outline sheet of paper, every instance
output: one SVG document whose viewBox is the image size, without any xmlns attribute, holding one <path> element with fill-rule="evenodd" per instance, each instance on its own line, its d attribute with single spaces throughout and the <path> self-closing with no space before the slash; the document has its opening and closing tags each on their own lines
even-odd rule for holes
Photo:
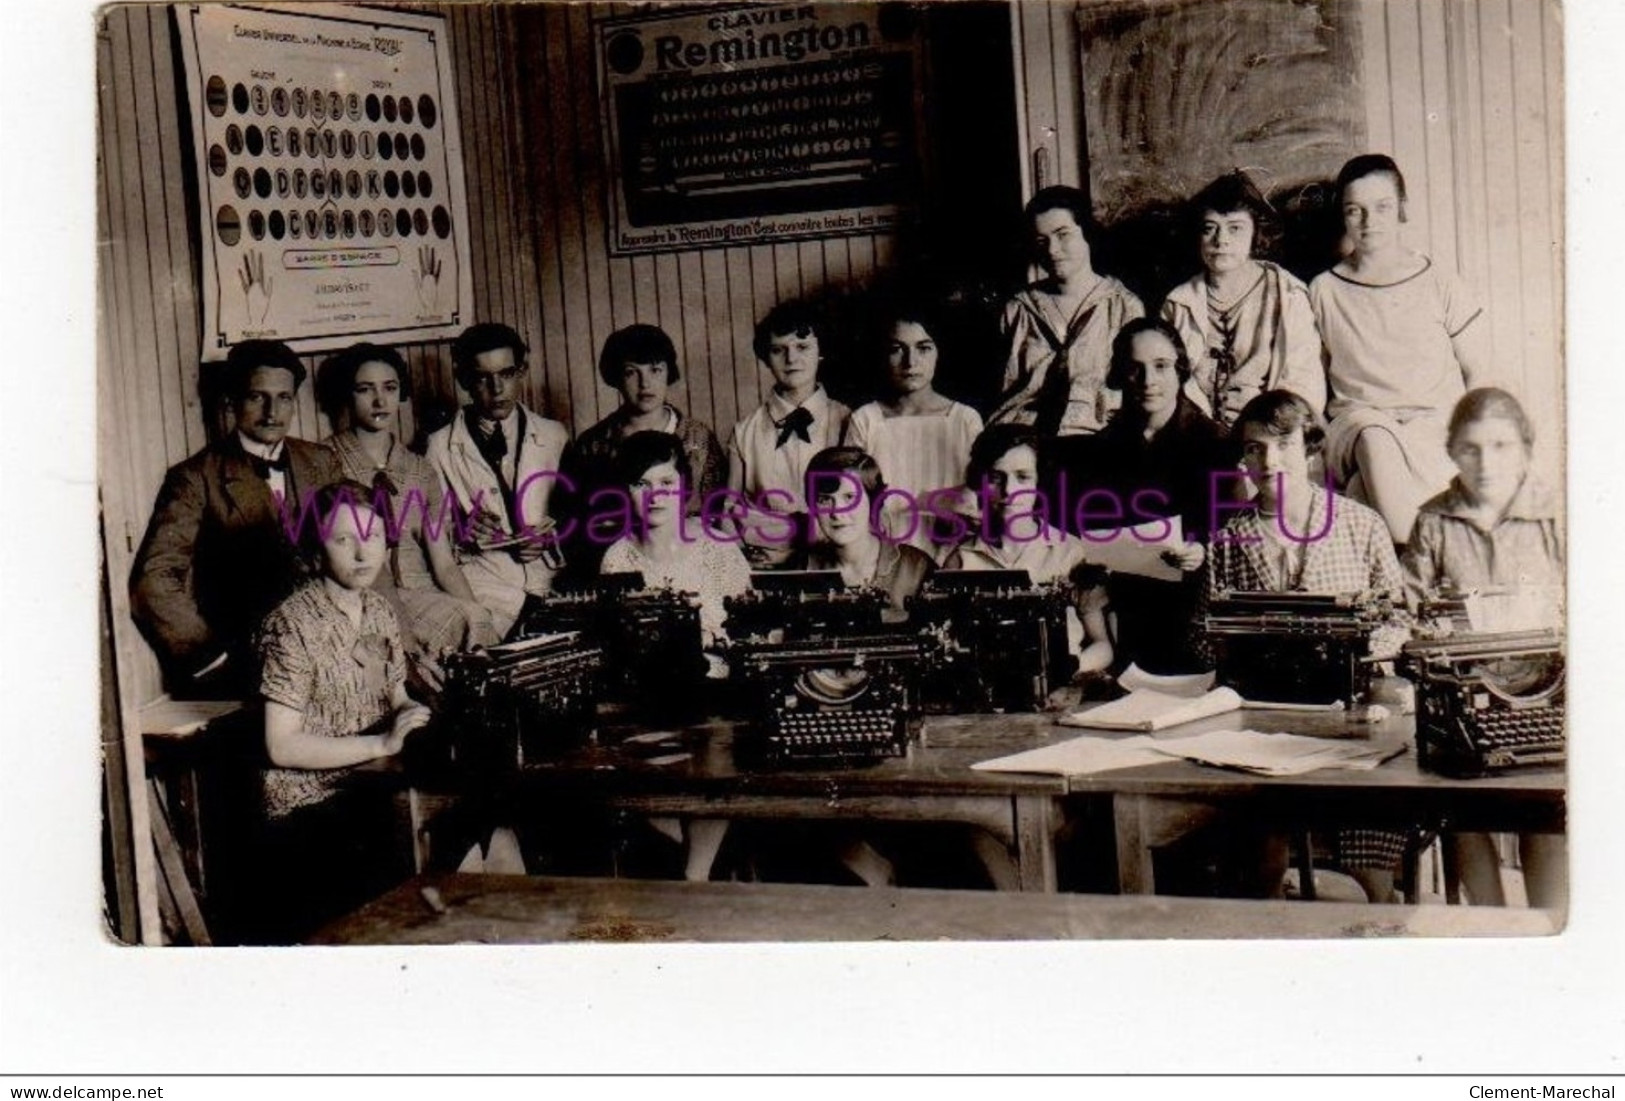
<svg viewBox="0 0 1625 1101">
<path fill-rule="evenodd" d="M 1321 739 L 1292 734 L 1243 731 L 1214 731 L 1189 737 L 1161 740 L 1151 743 L 1158 752 L 1196 762 L 1268 776 L 1294 776 L 1329 768 L 1337 769 L 1370 770 L 1404 750 L 1403 744 L 1394 742 L 1371 743 Z"/>
<path fill-rule="evenodd" d="M 1222 687 L 1213 689 L 1195 698 L 1142 689 L 1114 701 L 1063 715 L 1057 720 L 1060 725 L 1096 729 L 1144 731 L 1156 731 L 1239 709 L 1242 700 L 1233 689 Z"/>
<path fill-rule="evenodd" d="M 1168 695 L 1192 698 L 1200 697 L 1209 691 L 1214 685 L 1216 674 L 1212 671 L 1201 673 L 1177 675 L 1160 675 L 1147 672 L 1132 664 L 1117 678 L 1119 686 L 1130 692 L 1148 689 Z"/>
<path fill-rule="evenodd" d="M 1162 561 L 1161 555 L 1164 550 L 1183 548 L 1184 542 L 1180 518 L 1175 517 L 1165 520 L 1155 520 L 1132 527 L 1087 531 L 1083 533 L 1088 561 L 1116 572 L 1129 573 L 1161 580 L 1176 581 L 1182 577 L 1181 570 Z"/>
<path fill-rule="evenodd" d="M 1084 736 L 1048 746 L 974 764 L 972 769 L 1001 772 L 1025 772 L 1068 776 L 1085 775 L 1135 766 L 1168 763 L 1169 756 L 1157 751 L 1148 735 L 1125 737 Z"/>
</svg>

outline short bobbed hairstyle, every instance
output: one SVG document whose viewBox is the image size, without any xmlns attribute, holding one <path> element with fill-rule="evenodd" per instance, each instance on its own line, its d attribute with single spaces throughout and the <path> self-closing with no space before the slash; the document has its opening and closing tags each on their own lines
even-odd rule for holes
<svg viewBox="0 0 1625 1101">
<path fill-rule="evenodd" d="M 822 493 L 826 495 L 854 476 L 872 505 L 886 488 L 880 467 L 873 457 L 860 448 L 843 446 L 822 449 L 809 462 L 805 475 L 805 491 L 808 502 L 814 502 Z"/>
<path fill-rule="evenodd" d="M 351 525 L 351 511 L 359 512 L 363 509 L 374 512 L 374 495 L 372 489 L 352 479 L 340 479 L 317 488 L 312 494 L 309 511 L 298 532 L 297 548 L 308 564 L 319 572 L 322 562 L 324 532 L 330 533 L 341 525 Z M 385 520 L 375 515 L 373 522 L 376 530 L 384 530 Z"/>
<path fill-rule="evenodd" d="M 1500 388 L 1482 387 L 1469 391 L 1457 403 L 1448 422 L 1447 449 L 1454 448 L 1459 433 L 1469 425 L 1484 420 L 1499 419 L 1509 421 L 1515 426 L 1526 449 L 1532 448 L 1535 437 L 1533 425 L 1522 406 L 1512 394 Z"/>
<path fill-rule="evenodd" d="M 1199 237 L 1205 215 L 1210 212 L 1221 216 L 1244 212 L 1250 215 L 1254 228 L 1251 255 L 1255 257 L 1267 256 L 1273 253 L 1281 233 L 1280 221 L 1274 209 L 1248 175 L 1239 168 L 1212 181 L 1189 201 L 1188 210 L 1193 236 Z"/>
<path fill-rule="evenodd" d="M 1121 391 L 1127 388 L 1131 367 L 1132 345 L 1134 338 L 1144 333 L 1156 333 L 1167 339 L 1175 350 L 1177 375 L 1182 385 L 1190 378 L 1192 369 L 1188 353 L 1176 328 L 1162 317 L 1147 317 L 1135 318 L 1125 324 L 1114 337 L 1109 369 L 1104 383 L 1108 388 Z"/>
<path fill-rule="evenodd" d="M 606 339 L 598 361 L 598 371 L 605 383 L 616 390 L 620 388 L 626 364 L 666 364 L 668 383 L 677 383 L 681 377 L 675 346 L 668 334 L 657 326 L 639 323 L 615 331 Z"/>
<path fill-rule="evenodd" d="M 1068 212 L 1084 234 L 1092 250 L 1097 245 L 1097 232 L 1087 195 L 1080 188 L 1064 185 L 1053 185 L 1037 191 L 1024 207 L 1024 217 L 1029 230 L 1033 227 L 1039 215 L 1050 211 L 1061 210 Z"/>
<path fill-rule="evenodd" d="M 525 367 L 528 347 L 516 331 L 508 325 L 497 322 L 481 322 L 464 329 L 454 341 L 451 350 L 456 371 L 460 379 L 475 368 L 476 357 L 487 352 L 503 348 L 511 349 L 517 366 Z"/>
<path fill-rule="evenodd" d="M 1404 206 L 1407 197 L 1404 176 L 1392 157 L 1385 154 L 1370 153 L 1356 156 L 1343 164 L 1336 181 L 1336 194 L 1339 205 L 1343 200 L 1345 189 L 1355 181 L 1373 175 L 1388 175 L 1394 180 L 1397 196 L 1401 202 L 1400 220 L 1405 221 Z"/>
<path fill-rule="evenodd" d="M 685 486 L 692 482 L 692 465 L 679 437 L 668 433 L 649 430 L 634 433 L 621 442 L 615 460 L 616 479 L 618 483 L 629 488 L 654 467 L 668 462 L 673 465 Z"/>
<path fill-rule="evenodd" d="M 769 341 L 775 336 L 815 337 L 823 344 L 821 325 L 818 313 L 811 304 L 801 301 L 790 301 L 778 304 L 758 322 L 754 330 L 752 347 L 757 358 L 764 363 L 769 360 Z"/>
<path fill-rule="evenodd" d="M 373 362 L 383 362 L 394 370 L 401 389 L 401 400 L 410 401 L 410 379 L 406 362 L 394 348 L 362 341 L 336 353 L 321 364 L 316 375 L 316 394 L 318 402 L 331 420 L 335 420 L 349 406 L 357 374 L 363 365 Z"/>
<path fill-rule="evenodd" d="M 1032 426 L 1006 423 L 994 425 L 984 429 L 973 442 L 966 468 L 966 485 L 973 491 L 977 490 L 988 476 L 996 462 L 1011 451 L 1024 446 L 1032 449 L 1039 464 L 1039 475 L 1042 480 L 1045 473 L 1046 451 L 1042 446 L 1042 435 Z"/>
<path fill-rule="evenodd" d="M 262 368 L 285 369 L 293 375 L 295 391 L 304 382 L 307 372 L 303 363 L 287 344 L 280 341 L 255 339 L 239 342 L 230 348 L 219 375 L 221 391 L 228 398 L 234 401 L 242 399 L 253 371 Z"/>
<path fill-rule="evenodd" d="M 1286 437 L 1301 430 L 1307 455 L 1320 455 L 1325 443 L 1325 429 L 1320 417 L 1305 399 L 1290 390 L 1274 389 L 1264 391 L 1253 398 L 1242 408 L 1231 429 L 1231 438 L 1239 446 L 1245 426 L 1254 425 L 1267 434 L 1278 437 Z"/>
</svg>

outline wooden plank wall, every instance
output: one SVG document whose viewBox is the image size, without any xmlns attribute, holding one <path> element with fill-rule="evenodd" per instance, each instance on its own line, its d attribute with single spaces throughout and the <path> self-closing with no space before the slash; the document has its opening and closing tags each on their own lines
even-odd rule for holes
<svg viewBox="0 0 1625 1101">
<path fill-rule="evenodd" d="M 765 376 L 750 351 L 753 322 L 777 301 L 866 283 L 893 258 L 894 240 L 881 236 L 706 250 L 637 258 L 611 258 L 607 248 L 602 137 L 594 81 L 593 20 L 626 6 L 449 4 L 436 9 L 446 15 L 463 133 L 476 313 L 515 325 L 533 348 L 527 400 L 579 432 L 615 407 L 615 396 L 596 376 L 597 351 L 613 329 L 640 320 L 666 327 L 679 350 L 684 376 L 672 399 L 723 433 L 761 399 Z M 103 10 L 98 39 L 102 381 L 101 438 L 106 552 L 122 679 L 136 707 L 161 694 L 156 664 L 130 624 L 124 583 L 164 472 L 226 427 L 199 400 L 199 269 L 188 220 L 181 61 L 164 6 L 120 6 Z M 459 401 L 446 342 L 405 346 L 419 416 L 430 402 L 449 409 Z M 302 391 L 293 435 L 319 439 L 331 431 L 308 386 Z M 401 434 L 409 439 L 417 426 L 410 405 L 403 410 Z"/>
<path fill-rule="evenodd" d="M 1542 451 L 1554 456 L 1561 446 L 1564 402 L 1562 257 L 1563 211 L 1562 24 L 1557 0 L 1364 0 L 1362 25 L 1366 62 L 1366 90 L 1373 149 L 1390 151 L 1406 174 L 1409 196 L 1406 238 L 1441 264 L 1456 267 L 1484 300 L 1496 369 L 1525 402 L 1536 422 Z"/>
</svg>

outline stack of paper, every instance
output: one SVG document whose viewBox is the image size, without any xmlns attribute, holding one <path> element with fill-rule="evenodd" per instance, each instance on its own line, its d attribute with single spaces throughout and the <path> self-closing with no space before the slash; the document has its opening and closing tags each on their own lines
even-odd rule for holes
<svg viewBox="0 0 1625 1101">
<path fill-rule="evenodd" d="M 1075 776 L 1143 765 L 1168 763 L 1171 757 L 1158 751 L 1149 736 L 1140 735 L 1127 738 L 1117 738 L 1086 736 L 1012 755 L 974 764 L 972 769 L 1002 772 L 1021 772 Z"/>
<path fill-rule="evenodd" d="M 1295 776 L 1327 768 L 1368 771 L 1403 751 L 1404 743 L 1331 740 L 1284 733 L 1243 731 L 1214 731 L 1189 737 L 1161 740 L 1153 743 L 1158 752 L 1204 764 L 1244 771 L 1262 776 Z"/>
<path fill-rule="evenodd" d="M 1148 689 L 1133 691 L 1126 697 L 1101 705 L 1063 715 L 1058 721 L 1061 725 L 1095 729 L 1151 732 L 1240 709 L 1243 701 L 1234 690 L 1222 687 L 1209 690 L 1198 696 L 1176 695 Z"/>
</svg>

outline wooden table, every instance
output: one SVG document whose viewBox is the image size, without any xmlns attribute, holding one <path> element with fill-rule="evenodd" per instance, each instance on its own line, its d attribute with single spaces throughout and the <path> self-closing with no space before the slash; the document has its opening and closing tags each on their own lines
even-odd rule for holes
<svg viewBox="0 0 1625 1101">
<path fill-rule="evenodd" d="M 1226 808 L 1244 804 L 1250 819 L 1284 831 L 1347 826 L 1525 832 L 1564 832 L 1566 779 L 1562 769 L 1528 770 L 1475 779 L 1452 779 L 1421 770 L 1414 751 L 1414 722 L 1397 716 L 1376 724 L 1355 723 L 1343 714 L 1248 709 L 1176 727 L 1153 736 L 1159 739 L 1175 739 L 1215 730 L 1285 732 L 1331 738 L 1360 738 L 1405 749 L 1401 754 L 1370 771 L 1323 770 L 1296 777 L 1261 777 L 1181 760 L 1068 778 L 1068 789 L 1074 796 L 1109 799 L 1117 853 L 1119 889 L 1124 893 L 1153 894 L 1152 852 L 1216 818 Z M 967 725 L 956 743 L 993 745 L 1019 739 L 1024 731 L 1053 724 L 1053 716 L 1023 715 L 957 720 Z M 1103 732 L 1069 731 L 1069 735 L 1114 736 Z"/>
<path fill-rule="evenodd" d="M 691 942 L 1102 939 L 1304 939 L 1380 937 L 1542 936 L 1556 933 L 1555 919 L 1543 911 L 1431 906 L 1418 907 L 1057 894 L 1046 895 L 912 889 L 497 876 L 447 875 L 416 878 L 316 934 L 311 943 L 330 945 L 402 945 Z"/>
</svg>

